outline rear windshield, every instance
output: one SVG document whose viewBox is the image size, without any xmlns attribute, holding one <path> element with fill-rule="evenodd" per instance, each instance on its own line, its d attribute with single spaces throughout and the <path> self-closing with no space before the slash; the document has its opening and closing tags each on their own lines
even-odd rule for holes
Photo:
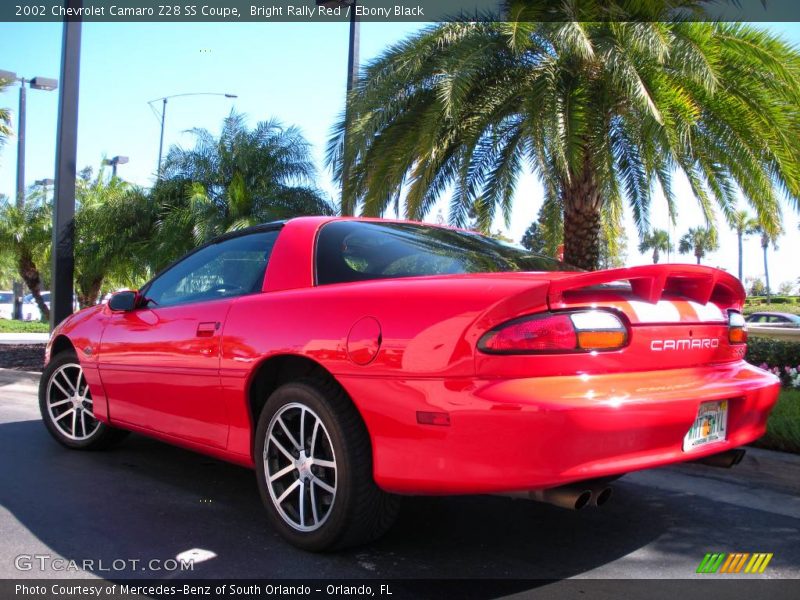
<svg viewBox="0 0 800 600">
<path fill-rule="evenodd" d="M 437 227 L 403 223 L 385 223 L 350 221 L 336 221 L 324 225 L 318 236 L 316 260 L 318 285 L 378 279 L 451 274 L 532 271 L 576 270 L 551 258 L 535 255 L 521 249 L 478 234 Z"/>
</svg>

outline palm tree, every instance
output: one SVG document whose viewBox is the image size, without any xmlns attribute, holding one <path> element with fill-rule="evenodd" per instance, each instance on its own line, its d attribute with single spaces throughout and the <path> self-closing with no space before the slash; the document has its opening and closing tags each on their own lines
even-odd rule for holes
<svg viewBox="0 0 800 600">
<path fill-rule="evenodd" d="M 46 255 L 51 239 L 51 231 L 50 212 L 47 206 L 29 197 L 21 208 L 6 198 L 0 199 L 0 248 L 12 255 L 15 263 L 18 276 L 23 280 L 37 304 L 44 319 L 49 319 L 49 310 L 41 296 L 41 279 L 39 266 L 46 261 Z"/>
<path fill-rule="evenodd" d="M 575 2 L 550 3 L 510 0 L 502 20 L 472 23 L 454 22 L 434 25 L 391 47 L 365 67 L 348 100 L 346 113 L 337 124 L 328 145 L 327 160 L 337 178 L 346 172 L 341 207 L 343 214 L 381 215 L 404 192 L 406 217 L 422 219 L 445 190 L 452 190 L 449 220 L 462 226 L 472 205 L 477 207 L 482 230 L 487 232 L 497 212 L 509 220 L 517 179 L 528 164 L 543 184 L 545 200 L 562 212 L 566 262 L 589 269 L 597 268 L 601 226 L 607 209 L 621 214 L 623 199 L 630 205 L 641 236 L 647 231 L 653 189 L 659 184 L 674 215 L 673 176 L 683 171 L 710 224 L 715 202 L 725 215 L 734 209 L 739 188 L 761 222 L 772 222 L 778 213 L 778 188 L 800 207 L 800 137 L 789 133 L 800 130 L 800 52 L 781 38 L 749 24 L 672 19 L 674 6 L 702 10 L 703 0 L 669 0 L 634 3 L 618 0 L 581 2 L 585 21 L 576 20 Z M 637 18 L 625 18 L 632 5 L 638 6 Z"/>
<path fill-rule="evenodd" d="M 713 229 L 700 227 L 689 228 L 687 233 L 682 236 L 679 241 L 679 253 L 684 254 L 693 253 L 696 258 L 698 266 L 701 263 L 701 259 L 709 252 L 717 250 L 719 246 L 717 240 L 716 232 Z"/>
<path fill-rule="evenodd" d="M 781 227 L 775 231 L 774 227 L 767 227 L 763 225 L 759 225 L 758 230 L 761 234 L 761 245 L 763 253 L 763 261 L 765 273 L 765 281 L 767 301 L 768 305 L 771 301 L 771 291 L 768 266 L 768 250 L 770 243 L 777 251 L 777 239 L 784 233 Z"/>
<path fill-rule="evenodd" d="M 259 122 L 253 130 L 247 130 L 244 116 L 233 112 L 224 121 L 220 136 L 216 137 L 204 129 L 191 130 L 197 140 L 194 148 L 187 150 L 174 146 L 166 157 L 162 179 L 153 191 L 159 203 L 168 207 L 160 226 L 170 234 L 159 236 L 166 244 L 170 239 L 178 243 L 162 245 L 159 253 L 168 260 L 217 235 L 258 223 L 301 215 L 334 214 L 334 209 L 315 186 L 316 172 L 308 143 L 296 127 L 285 127 L 275 120 Z"/>
<path fill-rule="evenodd" d="M 652 249 L 653 251 L 653 263 L 658 264 L 660 257 L 660 252 L 667 252 L 672 250 L 672 246 L 668 232 L 660 229 L 654 229 L 653 231 L 646 234 L 639 245 L 639 252 L 644 253 Z"/>
<path fill-rule="evenodd" d="M 6 108 L 0 108 L 0 148 L 4 145 L 6 138 L 10 136 L 12 132 L 11 127 L 10 111 Z M 11 82 L 9 80 L 0 78 L 0 93 L 3 93 Z"/>
<path fill-rule="evenodd" d="M 743 240 L 744 236 L 753 234 L 759 232 L 759 225 L 757 220 L 751 217 L 747 211 L 743 210 L 736 210 L 729 215 L 729 224 L 736 233 L 738 241 L 738 279 L 743 282 Z"/>
<path fill-rule="evenodd" d="M 95 304 L 105 283 L 110 279 L 124 287 L 134 287 L 152 272 L 149 253 L 149 247 L 155 237 L 155 228 L 158 216 L 157 207 L 151 197 L 117 177 L 107 179 L 102 168 L 95 179 L 87 178 L 78 179 L 76 198 L 78 204 L 75 220 L 75 290 L 81 308 Z"/>
</svg>

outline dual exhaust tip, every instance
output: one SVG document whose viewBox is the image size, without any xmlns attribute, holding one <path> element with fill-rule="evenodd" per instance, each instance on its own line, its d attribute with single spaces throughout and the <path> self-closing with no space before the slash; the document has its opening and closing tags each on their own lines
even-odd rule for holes
<svg viewBox="0 0 800 600">
<path fill-rule="evenodd" d="M 528 492 L 528 497 L 534 500 L 572 510 L 579 510 L 591 505 L 597 507 L 602 506 L 610 500 L 613 494 L 613 489 L 605 483 L 580 482 L 573 484 L 547 489 Z"/>
<path fill-rule="evenodd" d="M 524 492 L 522 496 L 541 502 L 572 510 L 579 510 L 589 505 L 599 507 L 607 503 L 613 494 L 613 490 L 608 484 L 608 480 L 588 480 L 553 488 Z M 730 468 L 739 464 L 744 458 L 746 450 L 738 448 L 702 458 L 695 461 L 706 465 L 722 468 Z M 516 493 L 515 498 L 520 496 Z"/>
</svg>

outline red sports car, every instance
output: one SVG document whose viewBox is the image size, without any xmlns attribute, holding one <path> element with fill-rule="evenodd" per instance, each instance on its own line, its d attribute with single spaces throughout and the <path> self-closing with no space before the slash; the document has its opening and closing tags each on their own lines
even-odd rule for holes
<svg viewBox="0 0 800 600">
<path fill-rule="evenodd" d="M 254 227 L 219 237 L 164 270 L 138 292 L 119 292 L 107 303 L 74 314 L 53 331 L 40 388 L 40 407 L 47 429 L 62 445 L 80 449 L 100 449 L 131 430 L 256 469 L 258 486 L 273 525 L 291 542 L 304 549 L 319 550 L 361 543 L 384 533 L 398 510 L 398 495 L 512 493 L 576 508 L 608 499 L 608 481 L 633 470 L 698 459 L 729 466 L 742 456 L 736 448 L 761 436 L 780 387 L 777 378 L 745 362 L 744 289 L 734 276 L 708 267 L 668 264 L 584 273 L 471 232 L 401 221 L 308 217 Z"/>
</svg>

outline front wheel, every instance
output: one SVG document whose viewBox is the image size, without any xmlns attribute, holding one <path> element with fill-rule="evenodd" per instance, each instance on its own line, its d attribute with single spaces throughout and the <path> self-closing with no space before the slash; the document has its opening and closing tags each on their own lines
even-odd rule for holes
<svg viewBox="0 0 800 600">
<path fill-rule="evenodd" d="M 297 547 L 312 551 L 335 549 L 362 544 L 377 538 L 391 526 L 398 511 L 399 498 L 379 490 L 372 477 L 372 464 L 370 440 L 360 416 L 342 389 L 334 382 L 305 380 L 282 385 L 270 396 L 260 416 L 256 435 L 255 452 L 258 487 L 272 523 L 285 538 Z"/>
<path fill-rule="evenodd" d="M 61 352 L 51 360 L 43 372 L 39 387 L 39 402 L 41 415 L 48 432 L 60 443 L 70 448 L 92 450 L 105 448 L 123 438 L 127 432 L 108 426 L 95 418 L 92 397 L 81 366 L 74 352 Z"/>
</svg>

